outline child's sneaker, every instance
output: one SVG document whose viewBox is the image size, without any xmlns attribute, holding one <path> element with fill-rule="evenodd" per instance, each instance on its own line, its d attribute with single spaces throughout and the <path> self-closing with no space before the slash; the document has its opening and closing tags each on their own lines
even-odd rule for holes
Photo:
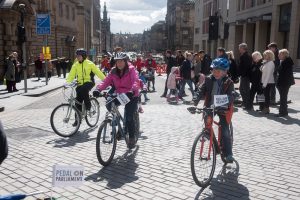
<svg viewBox="0 0 300 200">
<path fill-rule="evenodd" d="M 138 109 L 139 114 L 140 113 L 144 113 L 144 111 L 142 107 L 140 106 Z"/>
<path fill-rule="evenodd" d="M 176 97 L 176 101 L 178 104 L 179 100 L 179 97 Z"/>
<path fill-rule="evenodd" d="M 167 102 L 170 102 L 171 100 L 171 98 L 169 97 L 167 97 Z"/>
</svg>

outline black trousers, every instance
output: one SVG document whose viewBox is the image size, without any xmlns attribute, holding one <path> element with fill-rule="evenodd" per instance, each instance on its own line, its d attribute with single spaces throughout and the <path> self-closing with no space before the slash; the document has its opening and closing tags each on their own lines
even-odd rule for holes
<svg viewBox="0 0 300 200">
<path fill-rule="evenodd" d="M 288 112 L 287 107 L 288 109 L 287 103 L 287 99 L 290 86 L 279 86 L 278 88 L 280 96 L 280 101 L 279 114 L 288 114 Z"/>
<path fill-rule="evenodd" d="M 253 84 L 251 85 L 250 94 L 250 104 L 248 104 L 252 107 L 253 107 L 254 99 L 256 94 L 261 94 L 263 93 L 261 84 Z"/>
<path fill-rule="evenodd" d="M 130 138 L 134 138 L 135 134 L 134 114 L 134 113 L 138 108 L 138 97 L 133 97 L 130 102 L 125 105 L 125 114 L 124 112 L 125 120 L 125 125 L 127 128 L 129 135 Z"/>
<path fill-rule="evenodd" d="M 264 89 L 264 93 L 265 99 L 264 108 L 269 108 L 270 104 L 270 92 L 271 88 L 276 84 L 267 84 L 266 88 Z"/>
<path fill-rule="evenodd" d="M 84 83 L 84 84 L 77 87 L 76 90 L 77 95 L 76 100 L 80 103 L 84 102 L 86 109 L 86 110 L 90 110 L 91 106 L 91 104 L 89 96 L 89 91 L 94 87 L 94 83 L 90 82 L 89 82 Z M 82 106 L 80 104 L 76 104 L 77 109 L 80 111 L 82 111 Z"/>
<path fill-rule="evenodd" d="M 168 90 L 167 85 L 169 74 L 167 74 L 167 78 L 165 82 L 165 86 L 164 91 L 162 95 L 165 96 L 167 95 Z"/>
<path fill-rule="evenodd" d="M 250 81 L 248 77 L 241 77 L 240 82 L 240 88 L 239 88 L 241 96 L 242 96 L 243 106 L 246 106 L 244 107 L 249 108 L 251 106 L 250 103 Z"/>
<path fill-rule="evenodd" d="M 7 89 L 10 93 L 11 92 L 16 90 L 16 81 L 12 81 L 6 80 Z"/>
</svg>

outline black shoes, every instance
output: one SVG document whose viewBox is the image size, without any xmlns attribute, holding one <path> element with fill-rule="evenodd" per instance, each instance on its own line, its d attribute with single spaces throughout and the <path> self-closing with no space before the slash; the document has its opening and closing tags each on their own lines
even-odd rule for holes
<svg viewBox="0 0 300 200">
<path fill-rule="evenodd" d="M 131 149 L 135 148 L 136 144 L 135 138 L 129 138 L 128 144 L 128 148 Z"/>
</svg>

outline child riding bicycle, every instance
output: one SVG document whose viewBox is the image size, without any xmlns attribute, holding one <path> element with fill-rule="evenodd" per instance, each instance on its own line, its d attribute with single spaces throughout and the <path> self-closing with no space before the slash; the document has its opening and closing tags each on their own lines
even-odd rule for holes
<svg viewBox="0 0 300 200">
<path fill-rule="evenodd" d="M 233 112 L 234 90 L 234 85 L 232 80 L 227 76 L 227 72 L 229 68 L 229 63 L 227 59 L 223 58 L 218 58 L 213 60 L 211 66 L 213 70 L 211 75 L 207 76 L 204 83 L 197 91 L 194 97 L 193 96 L 194 105 L 197 106 L 201 98 L 204 97 L 204 107 L 211 107 L 211 105 L 215 105 L 214 99 L 215 95 L 227 95 L 228 99 L 228 103 L 225 107 L 224 114 L 218 114 L 222 131 L 223 150 L 226 162 L 233 162 L 234 158 L 233 159 L 232 146 L 232 141 L 229 129 L 229 126 Z M 206 119 L 206 116 L 203 117 Z"/>
</svg>

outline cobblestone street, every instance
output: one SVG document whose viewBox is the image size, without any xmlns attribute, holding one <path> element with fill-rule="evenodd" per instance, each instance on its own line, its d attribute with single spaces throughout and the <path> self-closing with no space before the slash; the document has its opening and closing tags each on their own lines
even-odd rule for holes
<svg viewBox="0 0 300 200">
<path fill-rule="evenodd" d="M 156 83 L 157 92 L 149 94 L 150 102 L 143 106 L 145 112 L 140 114 L 141 128 L 143 132 L 136 148 L 131 151 L 126 151 L 125 141 L 118 142 L 116 154 L 112 163 L 106 167 L 102 167 L 98 162 L 96 155 L 96 137 L 99 126 L 93 129 L 89 128 L 84 121 L 79 132 L 73 138 L 63 138 L 53 133 L 50 124 L 50 115 L 55 106 L 64 101 L 60 89 L 45 95 L 38 100 L 19 109 L 1 113 L 1 119 L 9 139 L 9 155 L 0 168 L 0 194 L 23 192 L 46 191 L 51 190 L 52 165 L 57 164 L 71 164 L 84 166 L 85 172 L 85 179 L 84 186 L 77 188 L 53 188 L 53 196 L 68 200 L 83 199 L 124 199 L 226 199 L 230 200 L 237 199 L 300 199 L 300 149 L 299 145 L 300 137 L 300 84 L 298 79 L 290 91 L 289 118 L 276 118 L 274 114 L 278 113 L 278 107 L 271 107 L 271 115 L 263 116 L 254 111 L 249 113 L 238 108 L 233 117 L 234 137 L 233 153 L 237 162 L 222 168 L 221 156 L 217 156 L 217 166 L 214 177 L 210 186 L 204 189 L 197 186 L 193 180 L 190 168 L 190 153 L 194 138 L 202 127 L 201 115 L 192 115 L 186 109 L 189 105 L 184 104 L 174 105 L 168 104 L 164 98 L 160 98 L 165 80 L 163 77 L 156 77 Z M 101 115 L 98 125 L 100 125 L 105 113 L 104 103 L 101 98 Z M 189 90 L 187 100 L 192 100 Z"/>
</svg>

